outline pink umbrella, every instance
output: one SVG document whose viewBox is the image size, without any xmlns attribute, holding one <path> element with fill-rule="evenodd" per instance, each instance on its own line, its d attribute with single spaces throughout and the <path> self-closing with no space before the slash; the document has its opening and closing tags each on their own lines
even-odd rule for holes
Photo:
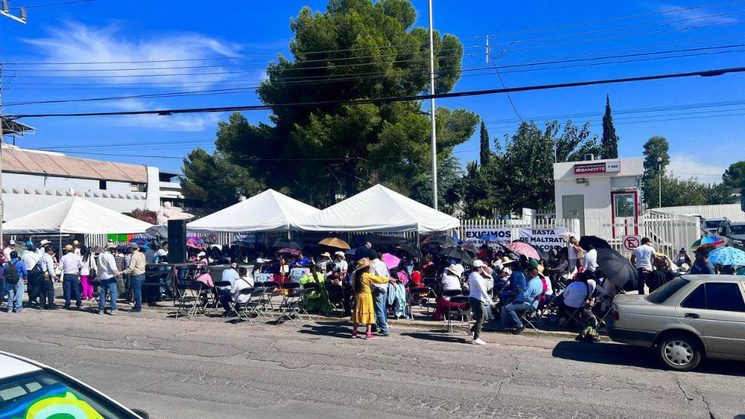
<svg viewBox="0 0 745 419">
<path fill-rule="evenodd" d="M 381 255 L 381 260 L 385 263 L 389 270 L 399 266 L 401 259 L 393 255 L 388 253 L 385 253 Z"/>
<path fill-rule="evenodd" d="M 516 254 L 525 256 L 532 259 L 540 260 L 540 256 L 536 249 L 524 242 L 515 241 L 517 242 L 513 242 L 504 244 L 504 246 Z"/>
</svg>

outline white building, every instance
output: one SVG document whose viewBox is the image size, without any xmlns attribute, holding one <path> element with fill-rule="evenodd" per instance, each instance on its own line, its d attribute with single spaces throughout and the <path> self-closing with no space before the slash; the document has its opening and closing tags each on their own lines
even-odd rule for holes
<svg viewBox="0 0 745 419">
<path fill-rule="evenodd" d="M 2 153 L 2 194 L 4 205 L 4 220 L 10 220 L 53 204 L 74 195 L 80 196 L 118 212 L 129 212 L 136 209 L 145 209 L 156 211 L 161 207 L 161 188 L 165 186 L 167 200 L 176 201 L 181 197 L 179 185 L 168 178 L 168 182 L 161 182 L 160 170 L 155 167 L 70 157 L 63 154 L 25 149 L 3 144 Z"/>
<path fill-rule="evenodd" d="M 554 170 L 556 217 L 565 219 L 576 218 L 580 220 L 580 233 L 584 235 L 594 235 L 608 239 L 619 239 L 624 235 L 639 234 L 641 179 L 644 171 L 642 158 L 617 159 L 554 163 Z"/>
</svg>

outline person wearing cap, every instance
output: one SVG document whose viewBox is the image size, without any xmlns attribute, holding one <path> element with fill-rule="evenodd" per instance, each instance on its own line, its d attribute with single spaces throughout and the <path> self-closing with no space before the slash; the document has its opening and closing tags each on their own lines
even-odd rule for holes
<svg viewBox="0 0 745 419">
<path fill-rule="evenodd" d="M 76 307 L 79 309 L 82 303 L 81 288 L 79 274 L 82 267 L 82 261 L 79 255 L 75 254 L 73 246 L 69 244 L 65 246 L 65 253 L 60 260 L 60 264 L 62 269 L 63 279 L 63 292 L 65 300 L 64 309 L 71 309 L 71 298 L 74 297 L 76 301 Z"/>
<path fill-rule="evenodd" d="M 681 267 L 686 263 L 689 267 L 692 263 L 692 262 L 689 256 L 685 247 L 682 247 L 679 251 L 674 263 L 675 263 L 676 266 Z"/>
<path fill-rule="evenodd" d="M 514 260 L 507 257 L 503 257 L 502 262 L 503 267 L 500 275 L 503 281 L 507 282 L 506 286 L 503 286 L 498 295 L 501 305 L 504 306 L 513 300 L 518 295 L 527 289 L 527 280 L 523 272 L 519 268 L 518 263 Z"/>
<path fill-rule="evenodd" d="M 708 258 L 708 251 L 702 247 L 698 247 L 695 252 L 695 260 L 690 270 L 690 274 L 716 274 L 715 268 Z"/>
<path fill-rule="evenodd" d="M 468 280 L 470 292 L 469 293 L 469 301 L 475 322 L 472 328 L 472 343 L 476 345 L 485 345 L 486 343 L 480 339 L 480 335 L 484 320 L 487 316 L 485 305 L 495 309 L 496 305 L 492 300 L 487 290 L 484 274 L 486 266 L 483 261 L 477 259 L 472 262 L 473 269 Z"/>
<path fill-rule="evenodd" d="M 513 334 L 521 334 L 525 328 L 520 318 L 523 314 L 537 310 L 539 302 L 539 298 L 545 291 L 543 283 L 538 274 L 538 262 L 533 259 L 527 272 L 530 278 L 525 291 L 517 295 L 513 301 L 502 308 L 501 319 L 503 327 L 508 328 L 513 325 Z"/>
<path fill-rule="evenodd" d="M 111 252 L 116 246 L 111 240 L 98 256 L 97 271 L 97 278 L 100 284 L 99 291 L 99 305 L 98 314 L 104 314 L 107 293 L 110 299 L 111 315 L 115 315 L 117 311 L 117 284 L 116 277 L 120 275 L 114 256 Z"/>
<path fill-rule="evenodd" d="M 139 251 L 139 246 L 135 243 L 131 243 L 129 248 L 130 254 L 129 264 L 123 272 L 126 275 L 131 275 L 130 282 L 134 295 L 134 307 L 130 312 L 136 313 L 141 311 L 142 305 L 142 284 L 144 283 L 146 267 L 146 258 L 143 252 Z"/>
<path fill-rule="evenodd" d="M 8 242 L 8 246 L 7 246 L 3 249 L 3 253 L 4 259 L 6 261 L 12 260 L 11 259 L 10 253 L 15 250 L 16 250 L 16 244 L 15 240 L 11 240 Z"/>
<path fill-rule="evenodd" d="M 58 278 L 54 268 L 54 259 L 53 259 L 55 252 L 53 248 L 42 240 L 41 244 L 44 252 L 39 261 L 44 275 L 40 296 L 40 303 L 45 310 L 55 310 L 57 307 L 54 301 L 55 297 L 54 283 L 58 281 Z"/>
<path fill-rule="evenodd" d="M 345 259 L 345 255 L 343 251 L 338 251 L 334 253 L 335 269 L 339 271 L 342 277 L 346 276 L 348 269 L 348 263 Z"/>
<path fill-rule="evenodd" d="M 390 283 L 396 286 L 395 279 L 377 276 L 371 273 L 372 262 L 367 258 L 362 258 L 357 263 L 356 268 L 353 274 L 353 286 L 356 297 L 354 311 L 352 315 L 353 328 L 352 337 L 356 338 L 358 333 L 357 329 L 359 324 L 365 325 L 366 329 L 366 335 L 365 339 L 373 339 L 372 326 L 375 322 L 375 316 L 372 292 L 371 288 L 373 284 L 381 284 Z"/>
</svg>

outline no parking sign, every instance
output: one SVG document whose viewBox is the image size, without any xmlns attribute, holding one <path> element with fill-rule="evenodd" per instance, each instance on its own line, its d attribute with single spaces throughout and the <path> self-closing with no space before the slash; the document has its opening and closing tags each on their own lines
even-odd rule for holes
<svg viewBox="0 0 745 419">
<path fill-rule="evenodd" d="M 641 236 L 637 235 L 623 235 L 622 238 L 622 245 L 625 250 L 631 252 L 641 245 Z"/>
</svg>

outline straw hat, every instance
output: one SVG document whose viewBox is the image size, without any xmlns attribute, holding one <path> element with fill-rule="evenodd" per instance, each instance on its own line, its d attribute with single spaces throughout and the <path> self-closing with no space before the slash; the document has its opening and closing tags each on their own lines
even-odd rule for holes
<svg viewBox="0 0 745 419">
<path fill-rule="evenodd" d="M 507 265 L 515 262 L 514 260 L 506 256 L 504 256 L 501 261 L 502 265 L 505 266 Z"/>
<path fill-rule="evenodd" d="M 358 261 L 354 272 L 356 273 L 358 271 L 362 269 L 370 267 L 373 263 L 367 258 L 363 258 Z"/>
<path fill-rule="evenodd" d="M 334 256 L 339 256 L 343 258 L 345 258 L 345 253 L 341 251 L 338 251 L 334 253 Z"/>
<path fill-rule="evenodd" d="M 322 257 L 326 257 L 331 258 L 331 256 L 329 252 L 324 252 L 319 255 Z"/>
<path fill-rule="evenodd" d="M 460 265 L 450 264 L 446 269 L 455 275 L 455 276 L 459 277 L 463 274 L 464 270 L 464 268 Z"/>
<path fill-rule="evenodd" d="M 43 247 L 50 244 L 52 242 L 48 241 L 50 240 L 44 239 L 42 241 L 41 239 L 39 246 L 42 247 Z"/>
</svg>

